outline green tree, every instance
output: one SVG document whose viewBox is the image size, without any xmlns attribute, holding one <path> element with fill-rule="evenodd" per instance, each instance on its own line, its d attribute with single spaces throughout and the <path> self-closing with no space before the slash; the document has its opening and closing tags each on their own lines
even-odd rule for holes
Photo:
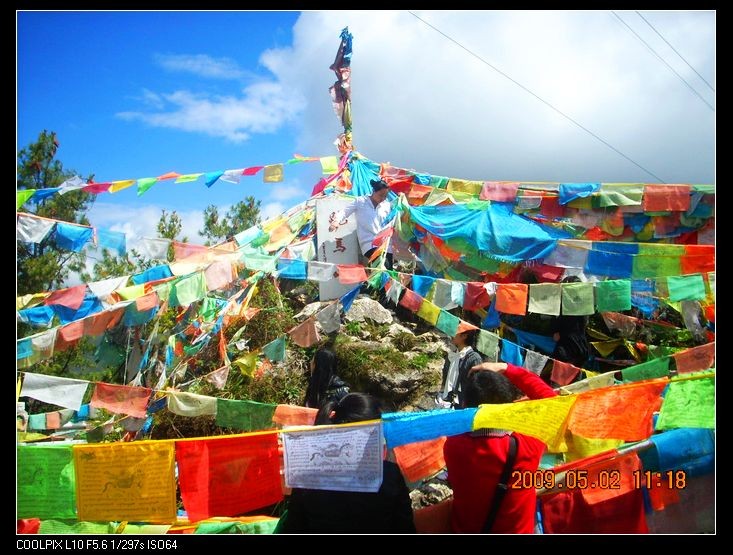
<svg viewBox="0 0 733 555">
<path fill-rule="evenodd" d="M 85 253 L 77 253 L 58 249 L 49 236 L 40 244 L 17 243 L 17 291 L 19 295 L 50 290 L 62 287 L 70 272 L 81 272 L 85 263 Z M 55 133 L 44 130 L 40 133 L 37 141 L 20 150 L 18 154 L 17 175 L 17 190 L 55 188 L 77 173 L 72 170 L 64 169 L 62 163 L 55 158 L 59 144 Z M 96 196 L 77 190 L 62 194 L 55 194 L 39 202 L 34 202 L 32 198 L 22 207 L 22 211 L 71 223 L 89 224 L 86 214 Z M 85 181 L 91 181 L 94 175 L 90 175 Z"/>
<path fill-rule="evenodd" d="M 244 200 L 236 203 L 228 210 L 225 216 L 221 217 L 218 208 L 214 205 L 208 205 L 204 211 L 204 228 L 197 233 L 206 239 L 205 244 L 209 245 L 226 240 L 232 236 L 260 222 L 260 201 L 251 196 L 247 196 Z"/>
</svg>

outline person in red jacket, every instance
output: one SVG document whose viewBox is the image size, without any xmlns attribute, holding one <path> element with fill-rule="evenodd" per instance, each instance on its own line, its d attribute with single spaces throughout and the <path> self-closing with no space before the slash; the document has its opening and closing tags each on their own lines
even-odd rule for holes
<svg viewBox="0 0 733 555">
<path fill-rule="evenodd" d="M 506 462 L 511 431 L 488 428 L 448 437 L 443 448 L 449 482 L 453 489 L 453 503 L 451 519 L 451 527 L 454 533 L 481 533 L 484 526 Z M 518 397 L 517 388 L 531 399 L 549 398 L 557 394 L 536 375 L 514 364 L 485 362 L 472 368 L 467 381 L 462 408 L 477 407 L 481 404 L 510 403 Z M 517 480 L 509 480 L 509 488 L 501 501 L 491 531 L 493 533 L 534 533 L 536 502 L 536 492 L 534 488 L 513 489 L 510 485 Z M 537 469 L 546 446 L 541 440 L 515 432 L 518 445 L 513 471 L 534 473 Z"/>
</svg>

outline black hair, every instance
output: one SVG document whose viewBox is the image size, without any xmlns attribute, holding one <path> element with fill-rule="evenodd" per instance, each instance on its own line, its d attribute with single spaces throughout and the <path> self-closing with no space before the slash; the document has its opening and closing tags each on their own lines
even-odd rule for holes
<svg viewBox="0 0 733 555">
<path fill-rule="evenodd" d="M 466 345 L 471 346 L 475 351 L 478 337 L 479 333 L 479 329 L 470 329 L 461 333 L 465 336 Z"/>
<path fill-rule="evenodd" d="M 380 400 L 373 396 L 362 393 L 349 393 L 339 401 L 330 401 L 326 403 L 320 408 L 315 421 L 315 425 L 330 424 L 338 424 L 379 419 L 383 411 L 383 406 Z"/>
<path fill-rule="evenodd" d="M 389 187 L 387 183 L 381 179 L 375 179 L 370 182 L 372 187 L 374 191 L 378 191 L 382 189 L 388 189 Z"/>
<path fill-rule="evenodd" d="M 319 408 L 324 401 L 324 396 L 333 378 L 336 374 L 336 356 L 333 351 L 326 349 L 319 349 L 315 354 L 315 367 L 310 377 L 305 399 L 305 407 Z"/>
<path fill-rule="evenodd" d="M 569 275 L 562 279 L 561 283 L 576 283 L 581 282 L 581 280 L 578 276 L 574 275 Z"/>
<path fill-rule="evenodd" d="M 476 371 L 469 374 L 463 392 L 463 407 L 477 407 L 481 404 L 489 404 L 510 403 L 519 397 L 521 393 L 511 382 L 507 377 L 502 374 L 491 371 Z"/>
</svg>

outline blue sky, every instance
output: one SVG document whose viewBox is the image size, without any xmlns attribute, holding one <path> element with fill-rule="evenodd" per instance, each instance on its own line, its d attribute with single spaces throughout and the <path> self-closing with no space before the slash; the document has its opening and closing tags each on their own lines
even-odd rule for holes
<svg viewBox="0 0 733 555">
<path fill-rule="evenodd" d="M 339 30 L 348 25 L 354 36 L 352 72 L 354 135 L 356 148 L 372 159 L 435 174 L 470 179 L 558 181 L 654 182 L 651 175 L 609 149 L 407 12 L 330 12 L 20 12 L 17 19 L 18 149 L 34 140 L 43 128 L 58 132 L 61 161 L 82 174 L 94 173 L 98 182 L 180 173 L 205 172 L 287 161 L 295 152 L 315 157 L 337 154 L 332 142 L 340 130 L 327 93 L 335 77 L 328 69 L 337 50 Z M 715 12 L 641 12 L 648 22 L 696 69 L 708 86 L 636 12 L 582 11 L 521 11 L 441 12 L 419 11 L 418 15 L 539 95 L 666 182 L 712 183 L 715 175 L 715 113 L 705 103 L 715 107 Z M 180 212 L 187 235 L 194 243 L 204 207 L 211 203 L 225 207 L 251 193 L 261 200 L 265 215 L 273 215 L 305 198 L 321 175 L 318 163 L 286 167 L 285 183 L 263 185 L 260 176 L 243 178 L 240 184 L 158 184 L 140 198 L 133 189 L 99 196 L 90 216 L 94 225 L 128 232 L 128 236 L 152 236 L 161 208 Z M 636 32 L 704 98 L 704 103 L 618 19 Z"/>
</svg>

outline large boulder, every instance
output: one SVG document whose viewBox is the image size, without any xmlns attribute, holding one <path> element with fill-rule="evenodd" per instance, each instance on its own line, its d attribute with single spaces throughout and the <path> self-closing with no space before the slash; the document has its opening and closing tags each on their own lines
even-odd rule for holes
<svg viewBox="0 0 733 555">
<path fill-rule="evenodd" d="M 355 300 L 345 316 L 346 322 L 363 322 L 367 319 L 379 324 L 388 324 L 392 323 L 393 319 L 392 313 L 381 305 L 380 303 L 367 297 L 360 297 Z"/>
</svg>

